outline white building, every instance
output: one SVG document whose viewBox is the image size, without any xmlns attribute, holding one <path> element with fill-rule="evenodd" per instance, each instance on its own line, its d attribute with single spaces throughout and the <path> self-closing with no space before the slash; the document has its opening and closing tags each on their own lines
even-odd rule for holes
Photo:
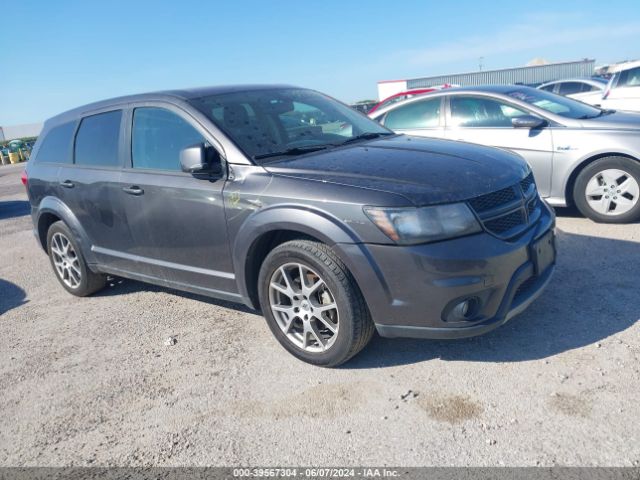
<svg viewBox="0 0 640 480">
<path fill-rule="evenodd" d="M 550 81 L 568 78 L 583 77 L 591 77 L 594 73 L 594 59 L 584 59 L 578 61 L 554 63 L 547 64 L 534 60 L 532 65 L 521 67 L 453 74 L 401 80 L 378 81 L 378 95 L 380 100 L 401 92 L 413 89 L 425 88 L 447 84 L 460 86 L 495 85 L 519 84 L 533 86 Z"/>
</svg>

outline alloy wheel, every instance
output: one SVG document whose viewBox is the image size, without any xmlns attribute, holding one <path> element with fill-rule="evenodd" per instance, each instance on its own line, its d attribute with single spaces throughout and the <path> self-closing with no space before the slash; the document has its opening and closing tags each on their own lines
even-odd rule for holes
<svg viewBox="0 0 640 480">
<path fill-rule="evenodd" d="M 82 275 L 78 256 L 69 239 L 62 233 L 56 232 L 51 238 L 51 253 L 56 272 L 64 284 L 73 289 L 78 288 L 82 279 Z"/>
<path fill-rule="evenodd" d="M 325 281 L 313 270 L 307 266 L 299 263 L 288 263 L 279 267 L 272 275 L 269 285 L 269 297 L 270 307 L 276 321 L 288 340 L 298 347 L 306 351 L 316 353 L 325 351 L 333 345 L 337 337 L 339 326 L 339 313 L 335 298 L 329 289 Z"/>
<path fill-rule="evenodd" d="M 640 195 L 640 187 L 637 180 L 629 173 L 623 170 L 617 169 L 606 169 L 596 174 L 590 179 L 585 188 L 585 194 L 588 205 L 595 211 L 601 214 L 610 216 L 621 215 L 631 210 L 638 202 Z"/>
</svg>

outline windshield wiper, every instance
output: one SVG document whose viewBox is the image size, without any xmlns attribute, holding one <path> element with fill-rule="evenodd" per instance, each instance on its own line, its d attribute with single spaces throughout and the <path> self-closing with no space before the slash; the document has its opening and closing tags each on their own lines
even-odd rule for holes
<svg viewBox="0 0 640 480">
<path fill-rule="evenodd" d="M 326 149 L 330 146 L 326 145 L 315 145 L 313 146 L 298 147 L 290 148 L 285 150 L 274 152 L 270 152 L 262 154 L 254 155 L 252 159 L 261 159 L 279 156 L 283 156 L 298 155 L 312 152 Z"/>
<path fill-rule="evenodd" d="M 355 141 L 366 139 L 373 139 L 377 138 L 381 136 L 394 135 L 390 132 L 365 132 L 340 143 L 340 145 L 343 145 L 351 143 Z"/>
<path fill-rule="evenodd" d="M 612 114 L 616 112 L 615 110 L 606 109 L 602 109 L 597 115 L 592 116 L 588 115 L 584 115 L 578 118 L 579 119 L 589 119 L 598 118 L 598 117 Z"/>
</svg>

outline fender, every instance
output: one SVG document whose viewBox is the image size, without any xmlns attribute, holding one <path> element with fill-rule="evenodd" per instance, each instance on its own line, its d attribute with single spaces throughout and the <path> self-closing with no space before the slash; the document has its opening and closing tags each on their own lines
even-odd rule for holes
<svg viewBox="0 0 640 480">
<path fill-rule="evenodd" d="M 361 289 L 365 299 L 369 296 L 390 297 L 389 290 L 381 272 L 362 241 L 353 230 L 322 211 L 298 205 L 278 205 L 257 211 L 245 221 L 236 234 L 232 249 L 232 259 L 239 293 L 249 307 L 256 308 L 249 295 L 249 281 L 246 277 L 246 270 L 251 248 L 257 239 L 266 233 L 281 230 L 295 231 L 311 236 L 332 247 L 338 256 L 345 264 L 360 286 L 367 284 L 367 289 Z"/>
<path fill-rule="evenodd" d="M 42 215 L 46 213 L 50 213 L 57 216 L 67 225 L 74 235 L 76 240 L 79 242 L 82 254 L 88 264 L 93 264 L 97 263 L 94 255 L 91 249 L 91 243 L 88 236 L 75 215 L 67 205 L 58 198 L 51 196 L 46 196 L 41 201 L 37 209 L 36 215 L 34 217 L 34 225 L 39 238 L 39 226 Z M 42 244 L 46 239 L 39 239 Z"/>
<path fill-rule="evenodd" d="M 564 192 L 565 198 L 570 201 L 572 193 L 568 191 L 569 186 L 573 183 L 579 172 L 594 159 L 611 156 L 619 156 L 626 157 L 640 162 L 640 159 L 637 151 L 633 151 L 625 148 L 615 148 L 612 147 L 608 148 L 590 151 L 576 160 L 570 165 L 569 170 L 570 174 L 565 176 L 560 191 Z"/>
</svg>

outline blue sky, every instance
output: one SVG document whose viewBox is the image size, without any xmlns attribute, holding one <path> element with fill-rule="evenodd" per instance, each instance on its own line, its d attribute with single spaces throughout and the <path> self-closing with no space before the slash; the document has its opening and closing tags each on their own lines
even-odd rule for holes
<svg viewBox="0 0 640 480">
<path fill-rule="evenodd" d="M 347 102 L 376 97 L 376 81 L 477 70 L 482 55 L 485 70 L 522 65 L 536 56 L 557 62 L 594 57 L 599 64 L 640 57 L 640 1 L 485 1 L 470 0 L 438 1 L 258 1 L 119 1 L 58 1 L 3 0 L 1 9 L 0 126 L 40 121 L 69 108 L 108 97 L 161 89 L 236 83 L 289 83 L 318 89 Z"/>
</svg>

